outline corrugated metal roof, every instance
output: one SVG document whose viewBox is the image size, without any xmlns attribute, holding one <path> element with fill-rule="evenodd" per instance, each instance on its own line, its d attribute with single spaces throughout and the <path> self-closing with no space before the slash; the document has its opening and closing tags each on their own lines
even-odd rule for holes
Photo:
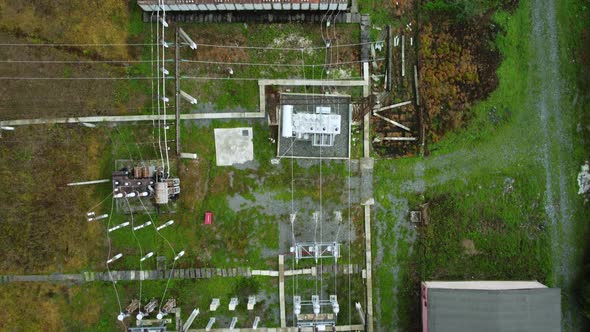
<svg viewBox="0 0 590 332">
<path fill-rule="evenodd" d="M 183 4 L 214 4 L 218 3 L 233 4 L 260 3 L 283 3 L 287 4 L 292 3 L 320 3 L 324 4 L 335 3 L 347 3 L 351 0 L 165 0 L 164 3 L 166 5 Z M 138 3 L 145 4 L 152 4 L 157 5 L 159 4 L 159 0 L 138 0 Z"/>
<path fill-rule="evenodd" d="M 553 332 L 561 330 L 561 294 L 559 288 L 550 288 L 519 290 L 466 290 L 429 288 L 427 292 L 427 310 L 428 332 L 455 332 L 459 331 L 466 332 L 472 331 L 481 332 L 506 332 L 510 331 L 535 332 Z"/>
</svg>

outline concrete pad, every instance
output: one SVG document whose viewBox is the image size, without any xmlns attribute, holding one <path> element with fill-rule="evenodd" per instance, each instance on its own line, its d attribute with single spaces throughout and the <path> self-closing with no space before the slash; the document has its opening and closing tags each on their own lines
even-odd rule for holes
<svg viewBox="0 0 590 332">
<path fill-rule="evenodd" d="M 253 160 L 254 155 L 253 150 L 253 132 L 252 128 L 214 128 L 216 155 L 216 162 L 217 166 L 230 166 L 238 164 L 242 164 Z"/>
</svg>

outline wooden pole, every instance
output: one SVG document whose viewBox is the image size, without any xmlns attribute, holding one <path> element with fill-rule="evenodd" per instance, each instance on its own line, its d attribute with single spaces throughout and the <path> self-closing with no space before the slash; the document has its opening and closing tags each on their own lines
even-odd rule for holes
<svg viewBox="0 0 590 332">
<path fill-rule="evenodd" d="M 67 186 L 78 186 L 85 185 L 98 184 L 111 182 L 111 179 L 103 179 L 99 180 L 95 180 L 79 182 L 68 183 Z"/>
<path fill-rule="evenodd" d="M 405 77 L 405 37 L 402 33 L 401 40 L 401 76 L 404 77 Z"/>
<path fill-rule="evenodd" d="M 411 101 L 405 101 L 407 102 L 398 103 L 393 105 L 382 107 L 374 111 L 375 113 L 396 108 L 411 104 L 413 102 Z"/>
<path fill-rule="evenodd" d="M 383 120 L 392 124 L 409 132 L 411 131 L 410 128 L 407 127 L 395 121 L 385 117 L 377 113 L 373 112 L 373 115 Z"/>
<path fill-rule="evenodd" d="M 392 82 L 391 83 L 392 75 L 391 76 L 392 68 L 392 55 L 391 34 L 391 25 L 387 25 L 387 33 L 386 42 L 387 50 L 386 54 L 387 58 L 386 81 L 386 91 L 391 92 Z"/>
</svg>

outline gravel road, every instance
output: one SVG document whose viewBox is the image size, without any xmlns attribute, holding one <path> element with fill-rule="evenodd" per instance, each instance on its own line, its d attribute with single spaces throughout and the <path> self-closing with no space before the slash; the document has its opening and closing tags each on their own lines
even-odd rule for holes
<svg viewBox="0 0 590 332">
<path fill-rule="evenodd" d="M 563 107 L 566 87 L 560 68 L 559 46 L 556 6 L 557 0 L 531 0 L 531 16 L 533 28 L 530 41 L 532 50 L 532 56 L 530 61 L 531 79 L 529 83 L 529 105 L 537 110 L 540 122 L 541 138 L 539 144 L 540 160 L 544 166 L 546 183 L 545 194 L 545 208 L 547 216 L 552 225 L 553 274 L 558 287 L 562 288 L 564 298 L 562 330 L 567 331 L 581 330 L 579 313 L 572 292 L 574 280 L 578 266 L 576 250 L 574 243 L 575 235 L 573 212 L 575 195 L 568 171 L 571 162 L 568 156 L 573 150 L 573 138 L 567 125 L 567 109 Z"/>
</svg>

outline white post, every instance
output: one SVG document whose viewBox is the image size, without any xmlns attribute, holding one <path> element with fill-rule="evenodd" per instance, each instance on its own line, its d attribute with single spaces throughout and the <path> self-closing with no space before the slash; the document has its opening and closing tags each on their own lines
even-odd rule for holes
<svg viewBox="0 0 590 332">
<path fill-rule="evenodd" d="M 125 223 L 122 223 L 109 229 L 108 230 L 109 234 L 111 232 L 127 226 L 131 223 L 127 222 L 123 222 Z"/>
<path fill-rule="evenodd" d="M 185 100 L 193 105 L 198 103 L 197 99 L 193 97 L 187 93 L 181 90 L 180 92 L 180 96 Z"/>
<path fill-rule="evenodd" d="M 210 306 L 210 311 L 216 311 L 220 304 L 220 299 L 218 298 L 213 298 L 211 303 Z"/>
<path fill-rule="evenodd" d="M 258 325 L 260 321 L 260 317 L 258 316 L 256 316 L 253 323 L 252 329 L 257 329 Z"/>
<path fill-rule="evenodd" d="M 179 34 L 182 39 L 187 43 L 188 43 L 191 49 L 195 50 L 197 49 L 197 45 L 186 33 L 182 28 L 179 28 Z"/>
<path fill-rule="evenodd" d="M 141 263 L 142 262 L 149 258 L 153 256 L 154 254 L 153 252 L 149 252 L 149 253 L 145 255 L 145 256 L 140 259 Z"/>
<path fill-rule="evenodd" d="M 229 311 L 235 311 L 236 307 L 238 304 L 238 298 L 236 297 L 233 298 L 232 297 L 228 306 Z"/>
<path fill-rule="evenodd" d="M 375 112 L 379 112 L 383 111 L 400 107 L 411 104 L 413 102 L 411 101 L 407 101 L 399 103 L 384 107 L 378 108 L 380 109 L 373 111 Z"/>
<path fill-rule="evenodd" d="M 237 317 L 233 317 L 231 322 L 230 325 L 229 330 L 234 330 L 236 323 L 237 325 L 237 319 L 238 321 Z"/>
<path fill-rule="evenodd" d="M 171 225 L 174 223 L 174 220 L 169 220 L 168 222 L 164 223 L 164 224 L 157 227 L 156 229 L 159 231 L 162 229 Z"/>
<path fill-rule="evenodd" d="M 138 226 L 136 226 L 132 229 L 135 231 L 136 231 L 145 227 L 151 225 L 151 221 L 149 221 L 145 223 Z"/>
<path fill-rule="evenodd" d="M 248 297 L 247 310 L 253 310 L 256 303 L 256 296 L 250 296 Z"/>
<path fill-rule="evenodd" d="M 190 327 L 195 319 L 198 315 L 200 311 L 198 310 L 200 309 L 194 309 L 189 317 L 185 323 L 182 328 L 182 332 L 187 332 Z"/>
<path fill-rule="evenodd" d="M 207 325 L 205 330 L 208 331 L 210 331 L 212 327 L 215 322 L 215 317 L 211 317 Z"/>
<path fill-rule="evenodd" d="M 110 264 L 115 261 L 119 259 L 123 256 L 122 253 L 120 253 L 116 255 L 110 259 L 107 260 L 107 264 Z"/>
<path fill-rule="evenodd" d="M 87 221 L 90 222 L 92 221 L 104 219 L 108 217 L 108 214 L 104 214 L 94 217 L 88 218 Z"/>
<path fill-rule="evenodd" d="M 182 257 L 183 255 L 184 257 L 185 252 L 184 250 L 178 253 L 178 254 L 174 259 L 175 261 Z"/>
</svg>

